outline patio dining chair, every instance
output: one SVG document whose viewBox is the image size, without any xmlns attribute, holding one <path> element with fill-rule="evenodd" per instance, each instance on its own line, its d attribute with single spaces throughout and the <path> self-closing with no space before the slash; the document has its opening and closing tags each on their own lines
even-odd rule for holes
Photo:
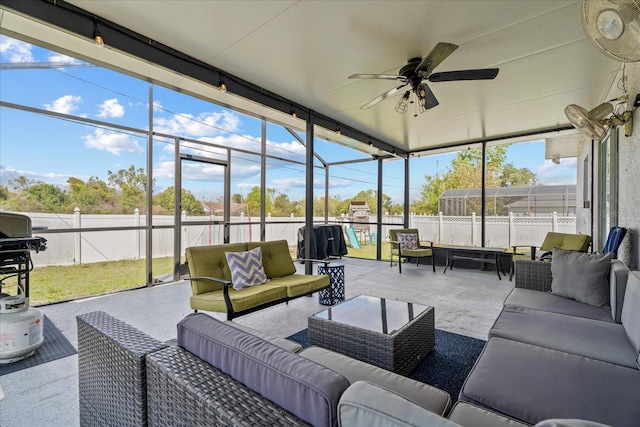
<svg viewBox="0 0 640 427">
<path fill-rule="evenodd" d="M 391 250 L 390 248 L 391 267 L 393 264 L 393 257 L 397 255 L 398 259 L 399 272 L 402 273 L 402 258 L 409 258 L 413 257 L 417 259 L 416 264 L 418 267 L 420 258 L 431 257 L 431 261 L 433 272 L 435 272 L 435 264 L 434 257 L 433 242 L 429 241 L 420 241 L 418 230 L 414 228 L 409 228 L 405 229 L 390 229 L 389 233 Z"/>
<path fill-rule="evenodd" d="M 512 261 L 510 267 L 510 275 L 509 280 L 511 281 L 515 272 L 515 261 L 520 260 L 530 260 L 551 261 L 551 256 L 553 248 L 557 248 L 582 252 L 586 252 L 590 247 L 592 240 L 591 236 L 583 234 L 576 234 L 552 232 L 548 232 L 543 242 L 539 247 L 535 246 L 524 246 L 520 245 L 512 246 Z M 527 247 L 531 249 L 528 254 L 520 252 L 518 248 L 522 248 Z M 538 249 L 544 253 L 539 257 L 536 256 Z"/>
</svg>

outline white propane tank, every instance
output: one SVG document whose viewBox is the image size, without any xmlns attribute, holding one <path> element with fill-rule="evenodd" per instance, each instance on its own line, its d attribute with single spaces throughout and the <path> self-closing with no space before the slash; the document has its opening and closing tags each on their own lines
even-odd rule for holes
<svg viewBox="0 0 640 427">
<path fill-rule="evenodd" d="M 43 329 L 44 325 L 43 312 L 36 308 L 32 308 L 28 307 L 28 299 L 21 295 L 16 296 L 8 296 L 0 299 L 0 364 L 12 363 L 26 358 L 32 355 L 42 344 L 44 340 Z"/>
</svg>

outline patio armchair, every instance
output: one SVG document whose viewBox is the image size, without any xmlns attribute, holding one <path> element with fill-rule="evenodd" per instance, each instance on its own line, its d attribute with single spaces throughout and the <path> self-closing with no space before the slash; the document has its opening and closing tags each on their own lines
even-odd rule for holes
<svg viewBox="0 0 640 427">
<path fill-rule="evenodd" d="M 520 260 L 531 260 L 550 261 L 553 248 L 557 248 L 582 252 L 586 252 L 590 247 L 592 240 L 591 236 L 582 234 L 576 234 L 552 232 L 548 232 L 542 244 L 538 248 L 537 246 L 519 245 L 512 246 L 512 261 L 510 267 L 510 275 L 509 280 L 511 281 L 515 272 L 515 261 Z M 519 252 L 518 248 L 529 247 L 531 249 L 529 254 Z M 536 256 L 538 249 L 544 253 L 538 258 Z"/>
<path fill-rule="evenodd" d="M 617 252 L 622 241 L 626 235 L 627 229 L 622 227 L 613 226 L 610 229 L 607 239 L 603 248 L 602 253 L 613 253 L 613 258 L 617 258 Z"/>
<path fill-rule="evenodd" d="M 433 272 L 435 272 L 435 262 L 434 257 L 433 242 L 429 241 L 420 241 L 418 230 L 414 228 L 408 228 L 404 229 L 389 229 L 390 245 L 390 255 L 391 267 L 393 264 L 393 257 L 397 255 L 398 259 L 399 272 L 401 273 L 402 258 L 408 258 L 413 257 L 417 258 L 416 265 L 419 265 L 420 258 L 431 257 L 431 261 Z"/>
</svg>

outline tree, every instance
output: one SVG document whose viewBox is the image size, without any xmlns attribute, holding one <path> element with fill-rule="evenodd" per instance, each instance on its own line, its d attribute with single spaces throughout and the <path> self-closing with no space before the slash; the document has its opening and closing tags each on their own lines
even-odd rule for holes
<svg viewBox="0 0 640 427">
<path fill-rule="evenodd" d="M 273 203 L 271 214 L 274 216 L 284 217 L 285 216 L 289 216 L 292 214 L 295 216 L 304 216 L 304 210 L 299 202 L 292 202 L 287 194 L 281 193 L 274 198 Z"/>
<path fill-rule="evenodd" d="M 30 186 L 26 191 L 28 200 L 36 205 L 36 211 L 55 213 L 64 213 L 68 203 L 68 197 L 64 191 L 52 184 L 48 184 L 43 182 L 38 183 Z"/>
<path fill-rule="evenodd" d="M 244 201 L 246 208 L 246 214 L 255 217 L 260 215 L 261 200 L 260 187 L 255 186 L 244 199 Z M 271 188 L 267 188 L 265 196 L 265 212 L 268 213 L 272 211 L 273 198 L 275 193 L 275 189 Z"/>
<path fill-rule="evenodd" d="M 7 200 L 9 199 L 10 193 L 7 187 L 5 186 L 0 185 L 0 201 Z"/>
<path fill-rule="evenodd" d="M 67 181 L 70 193 L 69 200 L 69 207 L 71 211 L 76 207 L 80 208 L 81 212 L 86 213 L 105 214 L 118 212 L 119 208 L 119 199 L 115 189 L 109 188 L 106 182 L 96 177 L 91 177 L 86 183 L 80 179 L 71 176 Z"/>
<path fill-rule="evenodd" d="M 184 188 L 181 191 L 181 210 L 185 211 L 189 215 L 202 215 L 204 211 L 202 204 L 194 195 Z M 153 205 L 162 207 L 165 213 L 173 213 L 175 204 L 174 201 L 175 188 L 171 186 L 153 197 Z"/>
<path fill-rule="evenodd" d="M 538 184 L 536 174 L 527 168 L 517 168 L 511 163 L 504 165 L 499 184 L 500 187 L 517 186 L 529 186 Z"/>
<path fill-rule="evenodd" d="M 460 151 L 451 163 L 450 168 L 441 175 L 425 176 L 425 182 L 421 188 L 420 199 L 413 202 L 411 206 L 411 212 L 430 214 L 438 214 L 438 201 L 443 192 L 450 189 L 469 189 L 482 187 L 482 151 L 479 147 L 467 150 Z M 520 186 L 533 185 L 537 183 L 536 174 L 527 168 L 517 168 L 511 163 L 505 164 L 508 145 L 487 147 L 486 152 L 487 159 L 486 164 L 486 187 L 491 188 L 511 186 Z M 478 212 L 481 206 L 478 205 L 469 208 Z M 502 206 L 496 206 L 497 214 Z M 469 200 L 471 204 L 480 202 Z"/>
<path fill-rule="evenodd" d="M 110 185 L 119 187 L 121 191 L 120 195 L 121 199 L 121 213 L 131 213 L 137 208 L 142 212 L 146 211 L 145 199 L 146 195 L 145 191 L 147 178 L 143 168 L 136 169 L 133 164 L 127 169 L 122 169 L 116 172 L 108 171 L 108 181 Z"/>
</svg>

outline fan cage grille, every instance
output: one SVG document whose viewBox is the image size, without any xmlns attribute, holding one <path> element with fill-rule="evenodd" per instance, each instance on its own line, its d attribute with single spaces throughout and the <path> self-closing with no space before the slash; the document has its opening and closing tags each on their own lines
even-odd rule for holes
<svg viewBox="0 0 640 427">
<path fill-rule="evenodd" d="M 592 45 L 605 55 L 618 61 L 625 62 L 635 62 L 640 61 L 640 4 L 638 0 L 582 0 L 581 20 L 584 31 Z M 599 13 L 607 9 L 615 10 L 622 18 L 625 24 L 625 28 L 623 33 L 619 39 L 615 40 L 610 40 L 602 36 L 598 30 L 596 20 Z"/>
</svg>

